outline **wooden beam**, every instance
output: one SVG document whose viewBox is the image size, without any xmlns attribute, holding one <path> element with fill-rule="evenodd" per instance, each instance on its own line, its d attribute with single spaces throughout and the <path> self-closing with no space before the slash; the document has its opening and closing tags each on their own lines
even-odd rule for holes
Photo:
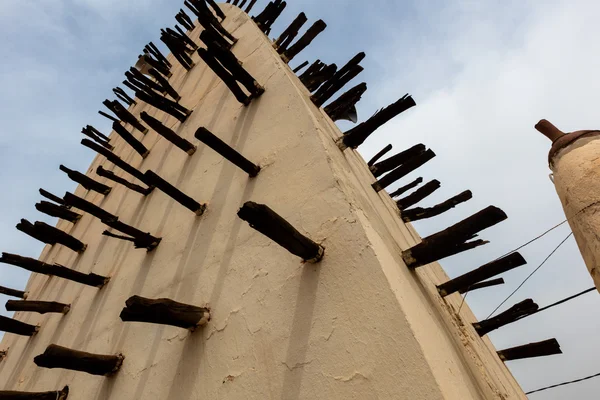
<svg viewBox="0 0 600 400">
<path fill-rule="evenodd" d="M 44 392 L 29 392 L 7 391 L 0 391 L 0 400 L 67 400 L 69 393 L 69 387 L 65 386 L 62 390 L 58 391 Z"/>
<path fill-rule="evenodd" d="M 551 355 L 562 354 L 559 343 L 556 339 L 551 339 L 545 341 L 534 343 L 503 350 L 497 352 L 502 361 L 506 361 L 547 356 Z"/>
<path fill-rule="evenodd" d="M 5 306 L 7 311 L 24 312 L 34 312 L 42 314 L 51 313 L 56 313 L 67 314 L 70 310 L 70 305 L 60 303 L 56 302 L 17 300 L 9 300 Z"/>
<path fill-rule="evenodd" d="M 365 52 L 360 52 L 334 74 L 328 81 L 323 84 L 311 98 L 317 106 L 321 106 L 327 102 L 330 99 L 340 90 L 355 77 L 363 71 L 363 67 L 358 64 L 365 58 Z"/>
<path fill-rule="evenodd" d="M 135 168 L 124 161 L 119 157 L 107 149 L 87 139 L 82 139 L 81 144 L 89 148 L 106 157 L 108 161 L 109 161 L 126 172 L 133 176 L 137 178 L 141 181 L 145 183 L 144 178 L 145 180 L 144 174 Z"/>
<path fill-rule="evenodd" d="M 0 287 L 0 294 L 7 295 L 5 296 L 15 297 L 23 299 L 25 299 L 28 297 L 28 293 L 26 292 L 8 288 L 1 286 Z"/>
<path fill-rule="evenodd" d="M 285 8 L 287 4 L 285 1 L 280 0 L 276 0 L 268 3 L 264 11 L 252 19 L 256 22 L 261 31 L 268 36 L 270 33 L 272 24 L 274 23 L 281 14 Z"/>
<path fill-rule="evenodd" d="M 85 251 L 88 246 L 65 232 L 43 222 L 37 221 L 33 224 L 23 218 L 16 228 L 21 231 L 38 240 L 51 245 L 60 244 L 76 252 L 81 253 Z"/>
<path fill-rule="evenodd" d="M 370 160 L 367 164 L 370 168 L 371 167 L 380 159 L 386 154 L 390 151 L 391 151 L 393 147 L 392 144 L 389 144 L 385 147 L 372 158 Z"/>
<path fill-rule="evenodd" d="M 39 191 L 40 195 L 41 195 L 46 198 L 55 202 L 56 203 L 66 207 L 66 208 L 70 208 L 70 206 L 66 205 L 64 201 L 64 200 L 57 196 L 40 188 Z"/>
<path fill-rule="evenodd" d="M 146 158 L 149 154 L 149 150 L 124 127 L 119 123 L 113 123 L 112 127 L 114 131 L 130 145 L 142 158 Z"/>
<path fill-rule="evenodd" d="M 434 217 L 448 211 L 456 206 L 469 200 L 472 198 L 472 191 L 465 191 L 451 198 L 442 203 L 436 205 L 430 208 L 422 208 L 418 207 L 409 210 L 405 210 L 400 214 L 404 222 L 408 222 L 420 220 Z"/>
<path fill-rule="evenodd" d="M 268 237 L 293 254 L 301 257 L 304 261 L 314 263 L 318 262 L 324 257 L 324 248 L 299 232 L 289 223 L 266 205 L 250 202 L 246 202 L 237 214 L 241 219 L 249 223 L 251 227 Z"/>
<path fill-rule="evenodd" d="M 139 120 L 117 101 L 110 102 L 112 108 L 106 106 L 110 109 L 124 122 L 129 124 L 144 134 L 148 132 L 148 128 L 139 122 Z"/>
<path fill-rule="evenodd" d="M 161 62 L 166 66 L 171 69 L 172 65 L 168 60 L 153 43 L 154 42 L 149 42 L 147 46 L 144 48 L 146 48 Z"/>
<path fill-rule="evenodd" d="M 430 263 L 488 243 L 482 240 L 472 240 L 481 231 L 495 225 L 503 220 L 507 219 L 507 215 L 500 209 L 494 206 L 490 206 L 485 209 L 458 223 L 442 231 L 423 239 L 421 243 L 401 253 L 403 258 L 408 268 L 413 269 Z"/>
<path fill-rule="evenodd" d="M 83 216 L 70 210 L 69 208 L 45 201 L 41 201 L 34 206 L 39 211 L 50 216 L 62 219 L 70 222 L 75 223 Z"/>
<path fill-rule="evenodd" d="M 115 87 L 114 89 L 113 87 L 113 93 L 123 98 L 125 102 L 129 103 L 127 104 L 130 105 L 136 105 L 137 103 L 134 99 L 129 96 L 123 89 L 119 87 Z"/>
<path fill-rule="evenodd" d="M 334 121 L 347 118 L 349 111 L 356 108 L 356 104 L 361 100 L 362 96 L 367 90 L 367 84 L 364 82 L 350 89 L 339 97 L 339 98 L 332 102 L 324 108 L 325 113 Z"/>
<path fill-rule="evenodd" d="M 118 220 L 103 220 L 102 222 L 108 226 L 123 233 L 132 237 L 134 244 L 136 248 L 144 248 L 148 251 L 152 251 L 159 245 L 162 240 L 161 238 L 155 237 L 148 233 L 142 231 L 136 228 L 122 222 Z M 111 235 L 105 235 L 108 236 L 117 237 L 121 239 L 125 238 Z"/>
<path fill-rule="evenodd" d="M 95 191 L 101 194 L 106 195 L 110 193 L 111 189 L 110 187 L 94 180 L 83 174 L 77 171 L 72 170 L 68 168 L 63 165 L 60 165 L 60 170 L 64 172 L 68 175 L 70 179 L 81 185 L 86 189 L 91 191 Z"/>
<path fill-rule="evenodd" d="M 181 303 L 168 299 L 158 299 L 154 300 L 137 296 L 132 296 L 126 302 L 126 307 L 121 311 L 120 318 L 126 322 L 140 322 L 167 325 L 174 326 L 193 331 L 198 327 L 206 325 L 210 319 L 210 309 Z"/>
<path fill-rule="evenodd" d="M 101 165 L 96 169 L 96 173 L 100 176 L 122 185 L 129 189 L 139 193 L 145 196 L 151 193 L 155 189 L 152 187 L 146 187 L 146 188 L 136 184 L 130 182 L 125 179 L 118 176 L 111 171 L 104 169 Z"/>
<path fill-rule="evenodd" d="M 466 289 L 478 283 L 516 268 L 528 264 L 520 253 L 516 252 L 488 263 L 476 269 L 451 280 L 443 284 L 437 286 L 438 291 L 441 296 L 444 297 L 461 290 Z"/>
<path fill-rule="evenodd" d="M 113 219 L 115 220 L 118 218 L 116 216 L 108 212 L 88 201 L 72 194 L 67 192 L 64 197 L 65 202 L 71 206 L 80 210 L 88 213 L 101 220 L 109 220 Z"/>
<path fill-rule="evenodd" d="M 435 157 L 437 155 L 430 149 L 417 156 L 413 157 L 380 179 L 372 185 L 373 188 L 377 193 L 420 167 Z"/>
<path fill-rule="evenodd" d="M 436 191 L 441 187 L 441 183 L 437 180 L 432 180 L 411 194 L 403 198 L 396 201 L 398 208 L 402 211 L 409 207 L 413 206 L 427 197 Z"/>
<path fill-rule="evenodd" d="M 60 278 L 69 280 L 89 286 L 100 288 L 107 284 L 110 278 L 98 275 L 92 273 L 86 274 L 70 269 L 58 264 L 48 264 L 38 260 L 3 252 L 0 258 L 0 263 L 4 263 L 16 266 L 32 272 L 50 276 L 56 276 Z"/>
<path fill-rule="evenodd" d="M 384 174 L 397 168 L 411 159 L 422 154 L 426 151 L 426 146 L 423 144 L 418 144 L 408 149 L 398 153 L 397 154 L 371 166 L 370 165 L 370 170 L 376 178 Z"/>
<path fill-rule="evenodd" d="M 196 151 L 196 146 L 181 137 L 172 130 L 167 127 L 154 117 L 150 116 L 147 112 L 143 111 L 140 115 L 141 119 L 156 132 L 161 136 L 189 155 L 193 155 Z"/>
<path fill-rule="evenodd" d="M 85 129 L 86 129 L 107 142 L 111 141 L 110 140 L 110 138 L 102 133 L 94 127 L 90 125 L 86 125 Z"/>
<path fill-rule="evenodd" d="M 226 159 L 248 174 L 251 177 L 256 177 L 260 171 L 260 167 L 249 161 L 234 149 L 212 133 L 208 129 L 201 127 L 195 132 L 195 137 L 203 143 L 218 153 Z"/>
<path fill-rule="evenodd" d="M 151 68 L 148 72 L 151 76 L 153 76 L 160 85 L 169 96 L 171 96 L 174 100 L 178 102 L 181 98 L 178 92 L 172 87 L 167 79 L 155 69 Z"/>
<path fill-rule="evenodd" d="M 306 61 L 302 63 L 295 68 L 293 70 L 294 73 L 297 73 L 307 66 L 309 63 L 310 62 Z"/>
<path fill-rule="evenodd" d="M 157 94 L 151 95 L 145 92 L 140 91 L 136 91 L 136 97 L 148 104 L 176 118 L 182 123 L 186 121 L 192 111 L 182 106 L 163 96 Z"/>
<path fill-rule="evenodd" d="M 20 321 L 0 315 L 0 331 L 14 334 L 22 336 L 32 336 L 38 332 L 39 326 L 30 325 Z"/>
<path fill-rule="evenodd" d="M 378 112 L 368 120 L 360 124 L 354 128 L 344 133 L 343 137 L 341 139 L 344 147 L 342 150 L 346 148 L 356 148 L 362 144 L 373 132 L 393 118 L 403 112 L 416 105 L 415 101 L 407 94 L 396 102 Z"/>
<path fill-rule="evenodd" d="M 107 142 L 109 141 L 104 140 L 104 139 L 97 135 L 92 131 L 86 128 L 83 128 L 81 132 L 83 134 L 87 136 L 93 140 L 97 143 L 110 150 L 114 150 L 114 147 Z"/>
<path fill-rule="evenodd" d="M 409 184 L 406 185 L 402 187 L 391 193 L 390 192 L 390 197 L 395 198 L 393 197 L 397 197 L 414 188 L 421 184 L 423 182 L 423 178 L 419 177 Z"/>
<path fill-rule="evenodd" d="M 6 357 L 8 353 L 8 350 L 9 349 L 0 351 L 0 362 L 3 361 Z M 1 396 L 0 399 L 1 400 Z"/>
<path fill-rule="evenodd" d="M 284 62 L 288 63 L 292 60 L 314 40 L 320 33 L 324 31 L 327 26 L 323 20 L 318 20 L 312 25 L 298 41 L 288 48 L 281 56 Z"/>
<path fill-rule="evenodd" d="M 144 175 L 147 182 L 154 186 L 173 199 L 199 216 L 203 214 L 206 209 L 206 204 L 201 204 L 185 194 L 149 169 Z"/>
<path fill-rule="evenodd" d="M 113 122 L 121 122 L 118 119 L 102 111 L 98 111 L 99 114 L 112 121 Z"/>
<path fill-rule="evenodd" d="M 520 319 L 536 312 L 540 307 L 531 299 L 526 299 L 500 314 L 492 318 L 474 323 L 473 325 L 479 336 L 483 336 L 499 328 L 514 322 Z"/>
<path fill-rule="evenodd" d="M 465 293 L 485 288 L 496 286 L 505 284 L 505 282 L 503 278 L 498 278 L 496 279 L 492 279 L 488 281 L 477 283 L 467 288 L 463 288 L 458 292 L 461 294 L 467 294 Z"/>
<path fill-rule="evenodd" d="M 35 364 L 40 367 L 52 369 L 57 368 L 83 372 L 93 375 L 109 376 L 114 374 L 119 371 L 125 357 L 121 354 L 113 355 L 103 355 L 83 352 L 52 344 L 46 348 L 45 352 L 41 355 L 36 356 L 34 359 Z"/>
<path fill-rule="evenodd" d="M 251 0 L 246 9 L 245 10 L 246 13 L 249 13 L 250 12 L 257 1 L 258 0 Z"/>
<path fill-rule="evenodd" d="M 273 46 L 277 51 L 280 55 L 281 54 L 286 51 L 288 47 L 298 34 L 299 29 L 305 24 L 308 20 L 305 13 L 301 12 L 291 24 L 286 28 L 275 42 L 274 42 Z"/>
</svg>

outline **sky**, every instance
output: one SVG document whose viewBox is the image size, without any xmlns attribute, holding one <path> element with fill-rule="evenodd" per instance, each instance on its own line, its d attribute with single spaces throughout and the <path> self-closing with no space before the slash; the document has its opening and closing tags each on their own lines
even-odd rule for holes
<svg viewBox="0 0 600 400">
<path fill-rule="evenodd" d="M 490 205 L 499 206 L 510 218 L 480 235 L 492 243 L 441 262 L 451 278 L 473 269 L 512 250 L 564 220 L 564 214 L 550 179 L 546 156 L 551 143 L 532 128 L 539 119 L 547 118 L 564 131 L 600 128 L 598 119 L 600 55 L 596 39 L 600 36 L 600 3 L 589 0 L 453 0 L 369 0 L 290 0 L 286 9 L 272 29 L 275 37 L 303 10 L 311 23 L 322 18 L 329 27 L 291 63 L 293 67 L 304 60 L 343 64 L 361 50 L 367 53 L 363 71 L 349 86 L 367 81 L 368 90 L 357 107 L 360 121 L 409 92 L 418 104 L 380 129 L 358 149 L 367 160 L 390 142 L 398 152 L 420 142 L 433 149 L 438 156 L 397 185 L 405 184 L 417 177 L 440 180 L 442 188 L 418 205 L 429 207 L 468 189 L 474 193 L 474 199 L 439 217 L 414 224 L 423 237 L 441 230 Z M 4 55 L 0 68 L 0 120 L 4 126 L 0 134 L 0 210 L 0 250 L 37 258 L 43 245 L 14 229 L 21 218 L 56 223 L 34 209 L 40 187 L 61 196 L 75 185 L 57 168 L 61 164 L 85 172 L 94 154 L 80 147 L 81 127 L 90 124 L 108 133 L 110 124 L 97 114 L 104 99 L 113 98 L 111 89 L 123 80 L 123 75 L 149 40 L 159 45 L 159 29 L 176 23 L 173 17 L 184 1 L 146 0 L 4 0 L 0 2 L 0 49 Z M 554 338 L 560 342 L 564 355 L 507 363 L 525 391 L 600 372 L 598 340 L 600 296 L 594 293 L 500 329 L 489 335 L 498 349 Z M 501 310 L 530 297 L 542 307 L 593 286 L 572 236 Z M 567 223 L 520 251 L 529 264 L 504 275 L 506 285 L 469 294 L 467 301 L 479 319 L 485 319 L 544 259 L 570 232 Z M 531 395 L 531 399 L 557 400 L 571 397 L 580 400 L 598 399 L 600 379 Z M 17 268 L 0 264 L 0 285 L 24 289 L 28 275 Z M 263 9 L 267 0 L 259 0 L 253 14 Z M 351 123 L 340 123 L 342 130 L 352 127 Z"/>
</svg>

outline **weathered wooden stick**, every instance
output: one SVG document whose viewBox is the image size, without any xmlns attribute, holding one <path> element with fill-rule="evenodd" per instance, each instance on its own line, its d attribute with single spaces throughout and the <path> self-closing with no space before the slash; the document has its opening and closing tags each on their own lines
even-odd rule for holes
<svg viewBox="0 0 600 400">
<path fill-rule="evenodd" d="M 372 158 L 367 164 L 370 168 L 371 167 L 380 159 L 386 154 L 390 151 L 391 151 L 393 147 L 392 144 L 389 144 L 385 147 Z"/>
<path fill-rule="evenodd" d="M 38 240 L 51 245 L 60 244 L 76 252 L 80 253 L 86 250 L 87 245 L 70 235 L 55 227 L 49 225 L 43 222 L 37 221 L 33 224 L 23 218 L 20 223 L 15 227 L 19 230 Z"/>
<path fill-rule="evenodd" d="M 151 51 L 152 54 L 161 62 L 166 66 L 171 69 L 172 65 L 167 59 L 153 43 L 154 42 L 149 42 L 146 48 Z"/>
<path fill-rule="evenodd" d="M 485 209 L 443 231 L 437 233 L 423 239 L 421 243 L 401 253 L 403 258 L 408 268 L 413 269 L 430 263 L 488 243 L 482 240 L 475 240 L 467 242 L 475 237 L 477 233 L 492 226 L 506 219 L 507 215 L 500 209 L 494 206 L 490 206 Z"/>
<path fill-rule="evenodd" d="M 76 208 L 80 210 L 88 213 L 101 220 L 116 220 L 117 217 L 92 203 L 68 192 L 67 191 L 64 197 L 64 201 L 72 207 Z"/>
<path fill-rule="evenodd" d="M 99 114 L 110 120 L 114 122 L 120 122 L 119 120 L 114 117 L 109 115 L 102 111 L 98 111 Z"/>
<path fill-rule="evenodd" d="M 25 312 L 36 312 L 41 314 L 52 313 L 58 313 L 67 314 L 70 310 L 70 305 L 60 303 L 56 302 L 36 301 L 29 301 L 9 300 L 6 304 L 6 311 Z"/>
<path fill-rule="evenodd" d="M 189 116 L 192 112 L 192 110 L 188 110 L 174 102 L 162 96 L 158 95 L 150 95 L 146 92 L 136 91 L 136 97 L 150 105 L 176 118 L 182 123 L 186 121 Z M 182 107 L 185 110 L 181 110 Z"/>
<path fill-rule="evenodd" d="M 168 325 L 188 329 L 193 331 L 198 327 L 206 325 L 210 319 L 210 311 L 209 309 L 181 303 L 168 299 L 149 299 L 138 296 L 132 296 L 126 302 L 126 306 L 122 311 L 120 315 L 121 320 L 128 322 L 141 322 Z"/>
<path fill-rule="evenodd" d="M 110 150 L 114 149 L 115 148 L 111 145 L 101 137 L 97 136 L 94 132 L 86 128 L 83 128 L 81 132 L 83 134 L 87 136 L 99 144 L 105 147 Z"/>
<path fill-rule="evenodd" d="M 316 72 L 305 77 L 302 81 L 310 92 L 317 90 L 321 85 L 329 79 L 336 73 L 337 69 L 337 65 L 333 64 L 327 65 L 323 64 L 321 68 Z"/>
<path fill-rule="evenodd" d="M 401 216 L 404 222 L 408 222 L 431 218 L 441 214 L 471 199 L 472 197 L 472 192 L 467 190 L 449 199 L 444 202 L 429 208 L 421 208 L 419 207 L 408 210 L 402 210 Z"/>
<path fill-rule="evenodd" d="M 39 331 L 39 326 L 30 325 L 17 320 L 0 315 L 0 331 L 11 333 L 18 335 L 25 336 L 32 336 Z"/>
<path fill-rule="evenodd" d="M 122 97 L 129 105 L 133 105 L 137 104 L 137 102 L 127 94 L 124 90 L 119 87 L 115 87 L 114 89 L 113 87 L 113 93 Z"/>
<path fill-rule="evenodd" d="M 142 85 L 150 90 L 149 93 L 152 93 L 152 90 L 165 95 L 165 90 L 159 83 L 152 80 L 135 68 L 131 67 L 129 71 L 125 73 L 125 75 L 131 83 L 138 81 Z"/>
<path fill-rule="evenodd" d="M 396 201 L 398 208 L 402 211 L 409 207 L 413 206 L 427 197 L 436 191 L 441 187 L 441 183 L 437 180 L 432 180 L 411 194 L 401 199 Z"/>
<path fill-rule="evenodd" d="M 341 140 L 344 146 L 343 150 L 346 148 L 356 148 L 362 144 L 373 132 L 393 118 L 403 112 L 416 105 L 415 101 L 407 94 L 396 102 L 378 112 L 372 117 L 349 131 L 345 132 Z"/>
<path fill-rule="evenodd" d="M 267 206 L 262 204 L 258 204 L 253 202 L 246 202 L 242 208 L 238 211 L 238 216 L 243 220 L 249 223 L 251 227 L 268 237 L 295 255 L 301 257 L 304 261 L 314 263 L 318 262 L 324 257 L 324 248 L 299 232 L 289 223 Z"/>
<path fill-rule="evenodd" d="M 88 125 L 84 128 L 90 131 L 99 137 L 107 142 L 111 141 L 110 140 L 110 138 L 102 133 L 94 127 L 90 125 Z"/>
<path fill-rule="evenodd" d="M 496 352 L 502 361 L 506 361 L 547 356 L 551 355 L 562 354 L 559 343 L 556 339 L 552 339 L 544 341 L 533 343 Z"/>
<path fill-rule="evenodd" d="M 164 125 L 161 122 L 144 111 L 140 115 L 141 118 L 146 124 L 160 135 L 180 149 L 187 153 L 187 154 L 191 156 L 196 152 L 196 148 L 193 144 L 179 136 L 175 132 Z"/>
<path fill-rule="evenodd" d="M 6 357 L 8 352 L 8 348 L 7 350 L 4 350 L 0 351 L 0 361 L 3 361 Z M 0 400 L 1 400 L 1 391 L 0 393 Z"/>
<path fill-rule="evenodd" d="M 120 118 L 124 122 L 129 124 L 143 133 L 147 133 L 148 129 L 142 124 L 138 120 L 138 119 L 119 103 L 116 101 L 110 102 L 107 100 L 102 104 L 104 104 Z"/>
<path fill-rule="evenodd" d="M 258 0 L 251 0 L 246 9 L 245 10 L 246 13 L 249 13 L 257 1 Z"/>
<path fill-rule="evenodd" d="M 113 130 L 127 142 L 142 158 L 146 158 L 149 154 L 149 150 L 124 127 L 119 123 L 113 123 Z"/>
<path fill-rule="evenodd" d="M 126 172 L 144 182 L 145 177 L 143 173 L 130 165 L 109 150 L 87 139 L 82 139 L 81 144 L 89 148 L 106 157 L 108 161 L 109 161 Z"/>
<path fill-rule="evenodd" d="M 194 50 L 198 48 L 198 45 L 187 36 L 185 32 L 177 25 L 175 25 L 175 28 L 181 39 L 189 46 L 194 49 Z M 169 28 L 166 29 L 170 32 L 174 32 Z"/>
<path fill-rule="evenodd" d="M 301 12 L 291 24 L 286 28 L 275 42 L 273 46 L 278 52 L 280 54 L 287 50 L 288 47 L 297 35 L 299 30 L 308 20 L 304 12 Z"/>
<path fill-rule="evenodd" d="M 149 252 L 156 248 L 162 239 L 158 238 L 158 242 L 151 242 L 145 238 L 137 237 L 133 237 L 115 234 L 107 230 L 106 230 L 101 234 L 108 237 L 116 238 L 122 240 L 131 242 L 134 244 L 134 248 L 139 249 L 145 249 Z"/>
<path fill-rule="evenodd" d="M 45 201 L 41 201 L 34 206 L 39 211 L 48 215 L 68 221 L 74 223 L 76 223 L 83 216 L 70 210 L 69 208 Z"/>
<path fill-rule="evenodd" d="M 149 187 L 145 188 L 139 185 L 130 182 L 125 179 L 118 176 L 111 171 L 105 169 L 101 166 L 99 166 L 96 171 L 98 175 L 106 178 L 114 182 L 121 184 L 129 189 L 139 193 L 145 196 L 151 193 L 154 189 L 153 187 Z"/>
<path fill-rule="evenodd" d="M 365 69 L 359 65 L 354 65 L 349 71 L 345 72 L 341 69 L 329 80 L 323 84 L 313 96 L 311 96 L 311 100 L 319 107 L 326 103 L 330 99 L 350 81 Z"/>
<path fill-rule="evenodd" d="M 178 22 L 184 26 L 184 28 L 190 31 L 194 29 L 192 25 L 190 25 L 186 19 L 181 16 L 181 14 L 177 14 L 175 17 Z"/>
<path fill-rule="evenodd" d="M 0 391 L 0 400 L 67 400 L 69 393 L 69 387 L 65 386 L 62 390 L 58 391 L 44 392 L 28 392 L 6 391 Z"/>
<path fill-rule="evenodd" d="M 23 299 L 27 299 L 28 293 L 26 292 L 8 288 L 0 286 L 0 294 L 7 295 L 5 296 L 15 297 Z"/>
<path fill-rule="evenodd" d="M 148 233 L 142 231 L 136 228 L 122 222 L 118 220 L 113 220 L 101 221 L 106 225 L 123 233 L 130 236 L 134 239 L 133 241 L 136 248 L 144 248 L 148 250 L 146 251 L 151 251 L 157 247 L 160 243 L 162 239 L 155 237 Z"/>
<path fill-rule="evenodd" d="M 270 33 L 272 25 L 281 14 L 285 8 L 287 4 L 285 1 L 280 0 L 276 0 L 268 3 L 264 11 L 257 16 L 253 18 L 257 24 L 260 29 L 268 36 Z"/>
<path fill-rule="evenodd" d="M 172 87 L 167 79 L 155 69 L 153 68 L 152 68 L 148 71 L 151 76 L 153 76 L 165 91 L 167 93 L 176 101 L 180 101 L 181 97 L 176 90 Z"/>
<path fill-rule="evenodd" d="M 51 369 L 58 368 L 83 372 L 93 375 L 98 375 L 107 376 L 116 373 L 122 365 L 124 358 L 123 354 L 113 355 L 102 355 L 83 352 L 52 344 L 48 346 L 43 354 L 35 357 L 34 361 L 37 366 Z"/>
<path fill-rule="evenodd" d="M 40 188 L 39 193 L 44 197 L 55 202 L 56 203 L 66 207 L 67 208 L 71 208 L 64 201 L 64 200 L 57 196 Z"/>
<path fill-rule="evenodd" d="M 101 194 L 106 195 L 110 193 L 111 189 L 110 187 L 94 180 L 83 174 L 77 171 L 72 170 L 68 168 L 63 165 L 60 165 L 59 169 L 64 172 L 68 175 L 70 179 L 83 186 L 85 189 L 97 192 Z"/>
<path fill-rule="evenodd" d="M 403 164 L 407 162 L 414 157 L 418 156 L 422 154 L 426 151 L 426 146 L 422 144 L 418 144 L 410 148 L 384 160 L 369 167 L 371 171 L 375 177 L 379 177 L 387 172 L 391 171 Z"/>
<path fill-rule="evenodd" d="M 1 263 L 5 263 L 19 267 L 35 273 L 51 276 L 55 276 L 90 286 L 101 288 L 108 282 L 110 278 L 97 275 L 92 273 L 86 274 L 76 271 L 70 269 L 58 264 L 48 264 L 35 259 L 20 256 L 8 253 L 2 253 L 0 260 Z"/>
<path fill-rule="evenodd" d="M 526 299 L 500 314 L 492 318 L 474 323 L 473 325 L 479 336 L 483 336 L 493 331 L 511 323 L 515 322 L 520 319 L 536 312 L 540 307 L 531 299 Z"/>
<path fill-rule="evenodd" d="M 128 100 L 128 99 L 124 97 L 120 94 L 119 93 L 115 93 L 116 96 L 118 100 L 120 100 L 124 103 L 129 106 L 133 105 L 133 103 Z"/>
<path fill-rule="evenodd" d="M 171 52 L 176 59 L 181 65 L 184 68 L 188 71 L 192 69 L 195 65 L 193 61 L 186 52 L 189 49 L 184 45 L 186 44 L 170 36 L 166 35 L 161 35 L 161 39 L 171 51 Z"/>
<path fill-rule="evenodd" d="M 362 96 L 367 91 L 367 84 L 363 82 L 352 88 L 343 94 L 337 99 L 324 108 L 324 110 L 334 122 L 341 119 L 346 119 L 351 109 L 355 110 L 356 104 L 360 101 Z"/>
<path fill-rule="evenodd" d="M 430 149 L 417 156 L 413 157 L 388 174 L 384 176 L 372 185 L 373 189 L 378 192 L 384 189 L 395 182 L 423 165 L 435 157 L 437 155 Z"/>
<path fill-rule="evenodd" d="M 125 75 L 128 82 L 140 91 L 147 93 L 151 95 L 155 94 L 157 92 L 160 94 L 164 94 L 164 92 L 160 86 L 156 82 L 152 81 L 152 85 L 147 84 L 147 83 L 140 79 L 139 79 L 130 72 L 126 72 Z M 144 78 L 149 79 L 145 77 L 145 75 Z"/>
<path fill-rule="evenodd" d="M 295 68 L 293 70 L 294 73 L 297 73 L 307 66 L 310 63 L 307 61 L 305 61 L 299 65 Z"/>
<path fill-rule="evenodd" d="M 206 209 L 206 204 L 201 204 L 185 194 L 152 171 L 149 170 L 145 172 L 146 181 L 160 190 L 182 205 L 195 213 L 199 216 L 203 214 Z"/>
<path fill-rule="evenodd" d="M 201 127 L 195 132 L 195 137 L 229 161 L 245 172 L 249 174 L 250 177 L 255 177 L 260 171 L 260 167 L 252 163 L 231 147 L 209 131 L 205 127 Z"/>
<path fill-rule="evenodd" d="M 516 252 L 486 264 L 472 271 L 462 275 L 436 287 L 442 298 L 463 289 L 467 289 L 477 283 L 524 265 L 527 263 L 526 261 L 520 253 Z"/>
<path fill-rule="evenodd" d="M 398 189 L 390 194 L 390 197 L 397 197 L 412 189 L 416 187 L 423 182 L 423 178 L 419 177 L 409 184 L 406 185 Z"/>
<path fill-rule="evenodd" d="M 505 282 L 503 278 L 498 278 L 496 279 L 492 279 L 488 281 L 477 283 L 467 288 L 463 288 L 458 292 L 461 294 L 465 294 L 465 293 L 485 288 L 501 285 L 503 285 Z"/>
<path fill-rule="evenodd" d="M 300 39 L 286 50 L 281 56 L 284 62 L 288 63 L 294 58 L 312 42 L 320 33 L 324 31 L 327 26 L 323 20 L 319 20 L 314 23 Z"/>
<path fill-rule="evenodd" d="M 151 56 L 150 53 L 148 53 L 139 56 L 144 59 L 142 60 L 163 75 L 164 77 L 168 78 L 172 77 L 172 73 L 171 73 L 169 68 L 159 61 Z"/>
</svg>

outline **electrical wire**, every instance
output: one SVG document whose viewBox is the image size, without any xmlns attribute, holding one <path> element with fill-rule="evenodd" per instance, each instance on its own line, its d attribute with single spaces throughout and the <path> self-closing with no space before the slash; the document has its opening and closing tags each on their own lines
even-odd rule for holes
<svg viewBox="0 0 600 400">
<path fill-rule="evenodd" d="M 532 391 L 525 393 L 527 395 L 555 388 L 562 386 L 573 384 L 592 379 L 598 377 L 600 377 L 600 373 L 593 375 L 583 378 L 554 385 L 546 387 Z"/>
</svg>

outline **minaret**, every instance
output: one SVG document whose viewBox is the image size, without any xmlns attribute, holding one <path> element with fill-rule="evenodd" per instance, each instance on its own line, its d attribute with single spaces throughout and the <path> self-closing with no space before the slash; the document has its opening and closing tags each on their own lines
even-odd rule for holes
<svg viewBox="0 0 600 400">
<path fill-rule="evenodd" d="M 553 181 L 567 218 L 581 253 L 596 287 L 600 290 L 600 130 L 582 130 L 565 134 L 547 120 L 542 120 L 536 125 L 536 129 L 552 141 L 552 145 L 548 158 L 550 167 L 553 173 Z"/>
</svg>

